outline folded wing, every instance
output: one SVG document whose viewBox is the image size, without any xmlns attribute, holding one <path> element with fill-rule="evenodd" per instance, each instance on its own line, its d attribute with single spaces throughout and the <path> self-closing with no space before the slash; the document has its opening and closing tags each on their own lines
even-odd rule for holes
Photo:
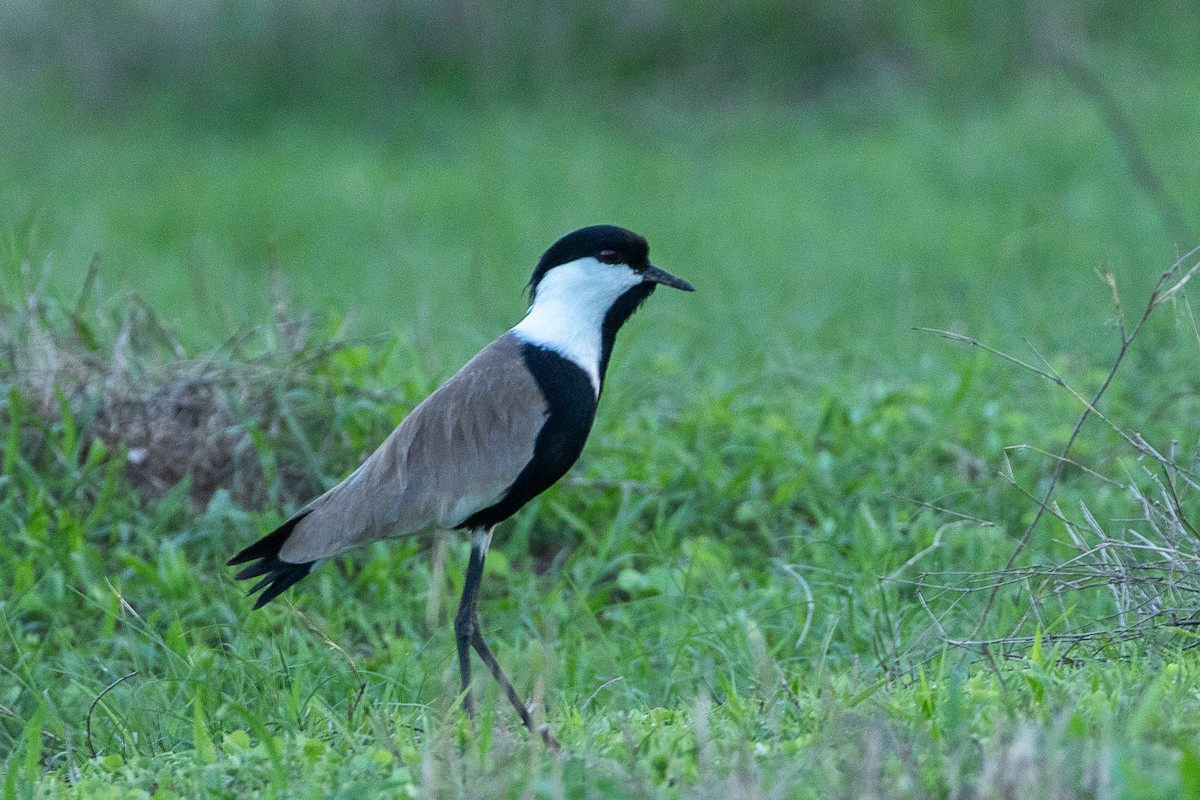
<svg viewBox="0 0 1200 800">
<path fill-rule="evenodd" d="M 509 333 L 489 345 L 407 416 L 377 450 L 353 474 L 310 503 L 282 526 L 229 561 L 230 565 L 259 560 L 237 575 L 241 578 L 266 576 L 255 589 L 267 588 L 259 602 L 266 602 L 308 573 L 315 562 L 372 542 L 435 527 L 448 529 L 456 527 L 473 514 L 498 502 L 532 459 L 537 438 L 548 414 L 547 404 L 536 382 L 523 364 L 520 342 Z"/>
</svg>

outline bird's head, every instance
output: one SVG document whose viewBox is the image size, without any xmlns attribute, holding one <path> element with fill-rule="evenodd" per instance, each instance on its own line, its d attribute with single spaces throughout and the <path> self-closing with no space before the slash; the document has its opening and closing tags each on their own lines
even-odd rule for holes
<svg viewBox="0 0 1200 800">
<path fill-rule="evenodd" d="M 608 225 L 596 225 L 577 230 L 562 237 L 543 254 L 530 280 L 530 295 L 535 305 L 540 301 L 548 301 L 586 313 L 593 310 L 605 311 L 633 289 L 634 307 L 651 294 L 658 284 L 687 291 L 694 291 L 690 283 L 650 264 L 648 255 L 649 247 L 645 238 L 624 228 Z"/>
<path fill-rule="evenodd" d="M 531 307 L 525 319 L 514 328 L 514 332 L 525 341 L 553 350 L 579 365 L 591 378 L 598 395 L 601 388 L 617 331 L 660 284 L 690 292 L 694 290 L 690 283 L 652 265 L 648 257 L 648 245 L 645 238 L 617 226 L 601 225 L 579 229 L 559 239 L 542 256 L 530 281 Z"/>
</svg>

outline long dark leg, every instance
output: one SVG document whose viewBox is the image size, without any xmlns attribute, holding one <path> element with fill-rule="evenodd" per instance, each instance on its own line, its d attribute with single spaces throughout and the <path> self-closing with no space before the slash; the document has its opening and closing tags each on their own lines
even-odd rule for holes
<svg viewBox="0 0 1200 800">
<path fill-rule="evenodd" d="M 483 638 L 480 629 L 478 618 L 476 616 L 471 638 L 471 644 L 502 688 L 524 724 L 531 733 L 539 734 L 550 749 L 556 751 L 560 748 L 559 742 L 550 734 L 547 726 L 536 727 L 533 718 Z"/>
<path fill-rule="evenodd" d="M 473 635 L 477 633 L 477 596 L 487 550 L 491 540 L 491 530 L 475 532 L 461 599 L 454 626 L 463 696 L 463 706 L 468 716 L 474 717 L 474 707 L 471 692 L 471 676 L 470 651 Z"/>
<path fill-rule="evenodd" d="M 473 702 L 470 689 L 471 675 L 469 655 L 469 647 L 473 647 L 502 688 L 524 724 L 533 733 L 540 734 L 546 744 L 553 750 L 558 750 L 560 744 L 549 733 L 545 725 L 538 731 L 528 710 L 483 638 L 477 611 L 478 589 L 488 548 L 492 537 L 492 530 L 475 532 L 462 597 L 455 621 L 455 629 L 463 691 L 463 707 L 471 717 L 474 713 Z"/>
</svg>

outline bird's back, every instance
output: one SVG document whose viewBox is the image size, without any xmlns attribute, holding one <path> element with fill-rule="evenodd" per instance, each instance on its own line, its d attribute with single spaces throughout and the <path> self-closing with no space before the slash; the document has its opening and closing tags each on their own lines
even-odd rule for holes
<svg viewBox="0 0 1200 800">
<path fill-rule="evenodd" d="M 455 528 L 472 515 L 499 502 L 533 458 L 536 440 L 548 413 L 546 401 L 531 373 L 523 367 L 522 344 L 510 334 L 495 340 L 408 415 L 377 450 L 350 476 L 308 505 L 278 555 L 288 562 L 304 562 L 329 557 L 380 539 L 399 536 L 429 528 Z"/>
<path fill-rule="evenodd" d="M 587 373 L 571 361 L 508 332 L 488 346 L 415 409 L 358 469 L 266 536 L 232 557 L 230 566 L 255 561 L 238 574 L 239 578 L 263 577 L 252 592 L 265 588 L 255 607 L 265 604 L 309 573 L 316 563 L 372 542 L 434 528 L 490 528 L 515 513 L 524 504 L 558 480 L 578 458 L 594 419 L 597 399 Z"/>
</svg>

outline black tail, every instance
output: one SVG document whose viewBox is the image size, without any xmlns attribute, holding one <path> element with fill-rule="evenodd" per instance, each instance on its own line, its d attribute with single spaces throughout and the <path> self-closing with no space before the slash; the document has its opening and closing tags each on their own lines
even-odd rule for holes
<svg viewBox="0 0 1200 800">
<path fill-rule="evenodd" d="M 236 578 L 241 580 L 262 576 L 266 576 L 248 591 L 251 596 L 260 590 L 265 589 L 255 602 L 254 609 L 260 608 L 310 573 L 317 561 L 290 562 L 279 559 L 279 552 L 297 523 L 307 515 L 307 510 L 291 518 L 274 531 L 238 553 L 226 563 L 229 567 L 258 559 L 255 563 L 237 573 Z"/>
</svg>

